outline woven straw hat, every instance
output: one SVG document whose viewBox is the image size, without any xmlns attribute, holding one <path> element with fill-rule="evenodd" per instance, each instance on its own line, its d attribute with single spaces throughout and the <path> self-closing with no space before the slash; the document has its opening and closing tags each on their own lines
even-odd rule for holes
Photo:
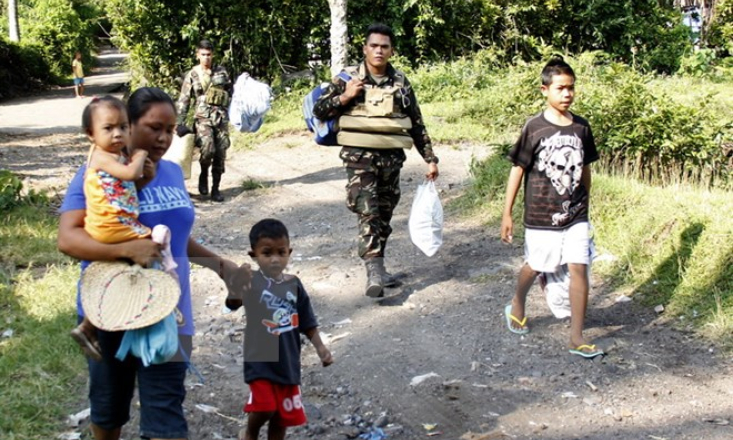
<svg viewBox="0 0 733 440">
<path fill-rule="evenodd" d="M 81 280 L 81 302 L 86 316 L 97 328 L 108 331 L 116 331 L 136 329 L 155 324 L 173 312 L 180 298 L 180 286 L 172 276 L 160 270 L 143 268 L 138 265 L 132 265 L 122 262 L 93 262 L 83 273 Z"/>
</svg>

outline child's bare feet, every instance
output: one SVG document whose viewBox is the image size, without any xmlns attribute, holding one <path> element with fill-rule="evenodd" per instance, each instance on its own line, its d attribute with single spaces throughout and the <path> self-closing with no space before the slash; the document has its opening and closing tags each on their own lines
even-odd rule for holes
<svg viewBox="0 0 733 440">
<path fill-rule="evenodd" d="M 77 327 L 70 332 L 71 336 L 80 346 L 82 350 L 87 357 L 96 361 L 102 361 L 101 348 L 95 336 L 96 329 L 89 322 L 85 320 Z"/>
</svg>

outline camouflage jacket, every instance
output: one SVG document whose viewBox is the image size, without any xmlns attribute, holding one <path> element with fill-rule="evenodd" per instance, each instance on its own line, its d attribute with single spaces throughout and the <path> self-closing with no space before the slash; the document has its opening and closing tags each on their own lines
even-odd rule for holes
<svg viewBox="0 0 733 440">
<path fill-rule="evenodd" d="M 425 161 L 429 162 L 435 157 L 432 147 L 415 94 L 406 76 L 404 82 L 404 98 L 401 106 L 404 113 L 411 119 L 412 127 L 409 132 L 418 151 Z M 352 167 L 358 168 L 365 167 L 375 159 L 379 166 L 388 168 L 402 165 L 406 157 L 403 149 L 371 149 L 356 147 L 343 147 L 339 157 Z M 339 117 L 343 112 L 359 103 L 364 101 L 365 97 L 363 93 L 342 107 L 339 97 L 346 90 L 346 82 L 336 77 L 317 101 L 313 110 L 314 115 L 322 120 L 328 120 Z M 371 76 L 367 74 L 366 65 L 362 62 L 358 67 L 359 76 L 362 81 L 376 87 L 385 87 L 394 85 L 396 69 L 389 63 L 387 67 L 387 79 L 378 85 Z"/>
<path fill-rule="evenodd" d="M 185 76 L 176 107 L 178 115 L 177 121 L 179 125 L 185 125 L 188 115 L 189 108 L 192 98 L 194 102 L 194 119 L 209 119 L 214 126 L 229 120 L 227 110 L 232 90 L 232 83 L 226 70 L 221 66 L 213 67 L 209 78 L 202 78 L 201 69 L 198 65 L 189 71 Z M 213 88 L 218 89 L 220 93 L 220 104 L 207 103 L 207 92 Z"/>
</svg>

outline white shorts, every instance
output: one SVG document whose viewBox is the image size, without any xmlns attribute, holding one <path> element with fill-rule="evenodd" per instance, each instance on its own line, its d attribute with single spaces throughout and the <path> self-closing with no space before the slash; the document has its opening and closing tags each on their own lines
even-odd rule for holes
<svg viewBox="0 0 733 440">
<path fill-rule="evenodd" d="M 589 222 L 582 222 L 573 225 L 567 229 L 559 230 L 525 229 L 525 261 L 535 272 L 555 272 L 559 266 L 566 264 L 590 264 L 589 233 Z"/>
</svg>

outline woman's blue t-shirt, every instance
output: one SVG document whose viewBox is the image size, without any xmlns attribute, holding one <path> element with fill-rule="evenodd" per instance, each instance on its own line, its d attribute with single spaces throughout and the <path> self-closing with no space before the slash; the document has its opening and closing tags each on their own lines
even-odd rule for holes
<svg viewBox="0 0 733 440">
<path fill-rule="evenodd" d="M 194 326 L 191 302 L 190 283 L 190 272 L 188 254 L 188 243 L 195 217 L 193 205 L 186 189 L 182 172 L 179 166 L 169 161 L 161 160 L 158 164 L 155 178 L 137 193 L 140 203 L 140 222 L 152 229 L 155 225 L 162 224 L 167 226 L 172 233 L 171 248 L 172 254 L 178 266 L 176 270 L 181 286 L 181 295 L 177 309 L 177 317 L 180 335 L 194 335 Z M 83 190 L 84 176 L 87 165 L 83 165 L 77 172 L 68 187 L 60 212 L 86 209 L 86 201 Z M 84 316 L 78 292 L 77 293 L 77 307 L 79 315 Z M 90 261 L 82 261 L 82 271 L 89 265 Z"/>
</svg>

